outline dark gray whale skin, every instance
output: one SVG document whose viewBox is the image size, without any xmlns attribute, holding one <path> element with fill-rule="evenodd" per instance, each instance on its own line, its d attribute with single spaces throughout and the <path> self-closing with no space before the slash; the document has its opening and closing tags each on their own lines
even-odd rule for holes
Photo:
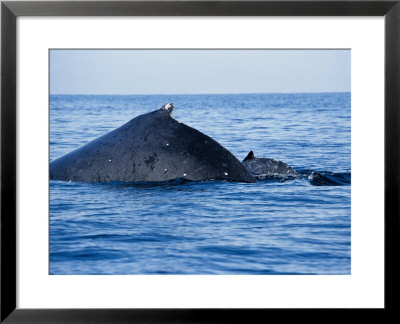
<svg viewBox="0 0 400 324">
<path fill-rule="evenodd" d="M 173 104 L 166 104 L 158 110 L 138 116 L 120 127 L 94 140 L 55 160 L 50 163 L 50 179 L 75 182 L 100 182 L 123 181 L 129 182 L 148 181 L 152 182 L 165 181 L 181 178 L 194 181 L 211 180 L 223 180 L 252 183 L 256 180 L 246 169 L 231 153 L 210 137 L 174 119 L 171 115 Z"/>
<path fill-rule="evenodd" d="M 285 163 L 274 159 L 268 158 L 256 158 L 253 152 L 254 151 L 250 151 L 246 157 L 242 162 L 242 163 L 251 174 L 255 176 L 277 176 L 275 175 L 285 176 L 290 175 L 291 177 L 299 174 L 291 167 Z"/>
</svg>

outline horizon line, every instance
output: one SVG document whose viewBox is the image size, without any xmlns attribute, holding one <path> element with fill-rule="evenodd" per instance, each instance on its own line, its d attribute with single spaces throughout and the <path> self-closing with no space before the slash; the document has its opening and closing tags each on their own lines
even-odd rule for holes
<svg viewBox="0 0 400 324">
<path fill-rule="evenodd" d="M 177 95 L 175 96 L 184 95 L 248 95 L 271 94 L 312 94 L 335 93 L 351 93 L 351 89 L 347 91 L 313 91 L 291 92 L 252 92 L 230 93 L 173 93 L 165 93 L 167 94 L 161 93 L 108 93 L 110 94 L 104 93 L 49 93 L 49 95 L 78 95 L 95 96 L 93 95 L 104 96 L 145 96 L 156 95 L 160 96 L 169 95 Z"/>
</svg>

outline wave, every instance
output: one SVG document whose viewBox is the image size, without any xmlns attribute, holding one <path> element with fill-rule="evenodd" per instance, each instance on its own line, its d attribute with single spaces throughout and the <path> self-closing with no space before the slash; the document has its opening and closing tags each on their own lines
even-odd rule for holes
<svg viewBox="0 0 400 324">
<path fill-rule="evenodd" d="M 252 175 L 259 181 L 277 183 L 292 181 L 298 179 L 306 179 L 311 185 L 318 186 L 342 186 L 351 185 L 351 172 L 341 172 L 337 173 L 329 171 L 301 170 L 296 170 L 297 174 L 270 174 Z M 180 186 L 186 184 L 203 182 L 204 183 L 219 181 L 224 182 L 233 182 L 221 179 L 212 179 L 200 181 L 193 181 L 182 178 L 172 179 L 172 180 L 153 182 L 139 181 L 141 182 L 126 182 L 122 181 L 102 182 L 97 182 L 97 184 L 114 187 L 134 187 L 141 188 L 164 187 L 164 186 L 168 187 L 176 185 Z M 51 182 L 59 182 L 63 183 L 65 182 L 51 180 Z M 72 183 L 65 183 L 69 185 Z"/>
<path fill-rule="evenodd" d="M 306 177 L 310 184 L 316 186 L 342 186 L 351 185 L 351 172 L 341 172 L 337 173 L 329 171 L 304 170 L 299 172 L 303 177 Z"/>
<path fill-rule="evenodd" d="M 318 186 L 345 186 L 351 184 L 351 172 L 345 172 L 337 173 L 329 171 L 302 170 L 301 171 L 297 171 L 297 175 L 274 174 L 270 174 L 254 175 L 257 180 L 271 182 L 284 182 L 293 180 L 298 179 L 306 179 L 311 185 Z"/>
</svg>

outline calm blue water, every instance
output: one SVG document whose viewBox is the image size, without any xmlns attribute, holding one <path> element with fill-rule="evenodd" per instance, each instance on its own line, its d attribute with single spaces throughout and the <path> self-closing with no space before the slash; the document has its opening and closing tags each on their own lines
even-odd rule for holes
<svg viewBox="0 0 400 324">
<path fill-rule="evenodd" d="M 307 178 L 311 171 L 331 172 L 350 177 L 351 167 L 351 120 L 350 93 L 321 94 L 182 95 L 104 96 L 78 96 L 56 95 L 50 97 L 50 160 L 56 158 L 120 126 L 136 116 L 157 109 L 167 102 L 175 103 L 174 118 L 212 137 L 241 160 L 253 149 L 256 156 L 274 158 L 285 162 L 305 175 L 295 179 L 284 181 L 262 181 L 252 184 L 212 181 L 196 183 L 190 182 L 152 183 L 99 183 L 91 184 L 50 181 L 50 274 L 311 274 L 351 274 L 351 187 L 349 183 L 340 186 L 324 185 L 313 185 Z"/>
</svg>

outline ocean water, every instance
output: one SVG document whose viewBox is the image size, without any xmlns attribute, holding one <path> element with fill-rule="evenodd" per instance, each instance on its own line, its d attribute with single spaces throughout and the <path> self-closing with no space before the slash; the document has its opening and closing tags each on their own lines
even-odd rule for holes
<svg viewBox="0 0 400 324">
<path fill-rule="evenodd" d="M 351 274 L 351 98 L 350 93 L 320 93 L 316 94 L 246 94 L 224 95 L 136 95 L 128 96 L 50 95 L 50 161 L 120 126 L 134 117 L 157 109 L 167 102 L 172 102 L 176 105 L 173 114 L 176 119 L 212 137 L 242 161 L 251 149 L 257 157 L 275 158 L 288 164 L 300 173 L 300 177 L 265 179 L 251 184 L 220 181 L 151 183 L 78 183 L 50 181 L 50 274 L 58 275 L 127 274 L 252 274 L 256 275 L 313 274 Z"/>
</svg>

